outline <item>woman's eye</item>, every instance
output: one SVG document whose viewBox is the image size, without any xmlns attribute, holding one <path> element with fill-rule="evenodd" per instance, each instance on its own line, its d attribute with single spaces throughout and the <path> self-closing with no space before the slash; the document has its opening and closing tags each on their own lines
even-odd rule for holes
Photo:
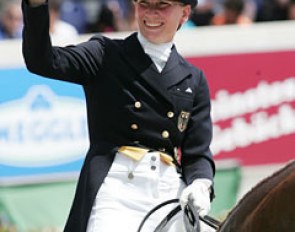
<svg viewBox="0 0 295 232">
<path fill-rule="evenodd" d="M 142 7 L 147 7 L 148 6 L 147 2 L 141 1 L 140 0 L 139 5 Z"/>
<path fill-rule="evenodd" d="M 171 5 L 167 2 L 160 2 L 159 5 L 159 7 L 163 9 L 164 8 L 166 8 L 170 6 Z"/>
</svg>

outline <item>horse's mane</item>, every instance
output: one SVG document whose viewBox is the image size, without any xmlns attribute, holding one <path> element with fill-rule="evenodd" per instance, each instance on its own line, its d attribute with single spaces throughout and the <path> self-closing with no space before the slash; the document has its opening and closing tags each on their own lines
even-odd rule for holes
<svg viewBox="0 0 295 232">
<path fill-rule="evenodd" d="M 226 219 L 222 224 L 219 231 L 221 232 L 230 231 L 243 231 L 236 228 L 241 228 L 242 224 L 246 223 L 247 219 L 256 209 L 263 201 L 266 196 L 277 187 L 281 184 L 283 180 L 287 178 L 291 175 L 295 175 L 295 159 L 287 164 L 284 168 L 280 169 L 270 176 L 264 179 L 260 182 L 245 195 L 231 211 L 228 215 Z"/>
</svg>

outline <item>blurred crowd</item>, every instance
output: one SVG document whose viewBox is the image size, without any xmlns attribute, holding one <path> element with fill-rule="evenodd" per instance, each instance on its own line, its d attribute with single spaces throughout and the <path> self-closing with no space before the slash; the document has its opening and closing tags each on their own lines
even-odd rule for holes
<svg viewBox="0 0 295 232">
<path fill-rule="evenodd" d="M 49 6 L 51 19 L 50 24 L 50 32 L 53 38 L 58 40 L 77 36 L 80 34 L 101 32 L 131 31 L 136 30 L 136 24 L 134 18 L 134 8 L 132 0 L 49 0 Z M 201 26 L 214 26 L 232 24 L 250 24 L 260 22 L 283 20 L 295 20 L 295 0 L 199 0 L 197 6 L 193 11 L 189 21 L 181 29 L 186 29 Z M 0 40 L 17 38 L 21 38 L 22 25 L 21 0 L 1 0 L 0 5 Z"/>
</svg>

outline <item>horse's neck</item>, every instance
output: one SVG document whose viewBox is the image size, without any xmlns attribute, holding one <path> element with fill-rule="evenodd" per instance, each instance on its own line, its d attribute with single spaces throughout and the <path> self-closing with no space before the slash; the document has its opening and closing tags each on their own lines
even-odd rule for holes
<svg viewBox="0 0 295 232">
<path fill-rule="evenodd" d="M 245 221 L 248 216 L 254 211 L 257 206 L 270 191 L 284 179 L 290 175 L 295 172 L 295 161 L 291 162 L 284 168 L 275 173 L 271 176 L 265 179 L 243 197 L 233 210 L 231 211 L 221 227 L 218 231 L 221 232 L 238 231 L 242 231 L 241 228 L 242 225 Z"/>
<path fill-rule="evenodd" d="M 246 228 L 242 231 L 246 231 L 248 232 L 253 231 L 282 232 L 289 231 L 295 231 L 295 216 L 294 212 L 295 206 L 294 198 L 295 194 L 295 171 L 285 178 L 269 192 L 250 215 L 250 216 L 246 218 L 243 228 Z"/>
</svg>

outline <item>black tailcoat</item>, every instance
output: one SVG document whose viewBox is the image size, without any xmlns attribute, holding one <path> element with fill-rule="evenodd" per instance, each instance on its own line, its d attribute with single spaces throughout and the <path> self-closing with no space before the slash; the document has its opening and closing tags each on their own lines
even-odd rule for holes
<svg viewBox="0 0 295 232">
<path fill-rule="evenodd" d="M 189 185 L 195 178 L 207 178 L 212 180 L 214 175 L 214 164 L 209 147 L 211 140 L 212 128 L 210 116 L 210 98 L 207 83 L 202 71 L 186 62 L 173 46 L 168 62 L 160 74 L 150 58 L 144 52 L 135 33 L 123 40 L 110 39 L 100 35 L 94 36 L 89 41 L 74 46 L 62 47 L 52 47 L 48 31 L 49 25 L 48 8 L 47 4 L 37 7 L 30 7 L 23 1 L 24 24 L 23 43 L 23 54 L 28 69 L 33 73 L 50 78 L 76 83 L 82 85 L 85 92 L 90 143 L 90 147 L 81 171 L 73 204 L 65 229 L 68 232 L 79 232 L 86 231 L 87 223 L 95 197 L 111 165 L 118 147 L 122 145 L 141 145 L 152 149 L 165 151 L 173 156 L 175 147 L 181 151 L 181 162 L 183 179 Z M 184 114 L 190 113 L 190 116 L 185 129 L 186 122 L 180 116 Z"/>
</svg>

